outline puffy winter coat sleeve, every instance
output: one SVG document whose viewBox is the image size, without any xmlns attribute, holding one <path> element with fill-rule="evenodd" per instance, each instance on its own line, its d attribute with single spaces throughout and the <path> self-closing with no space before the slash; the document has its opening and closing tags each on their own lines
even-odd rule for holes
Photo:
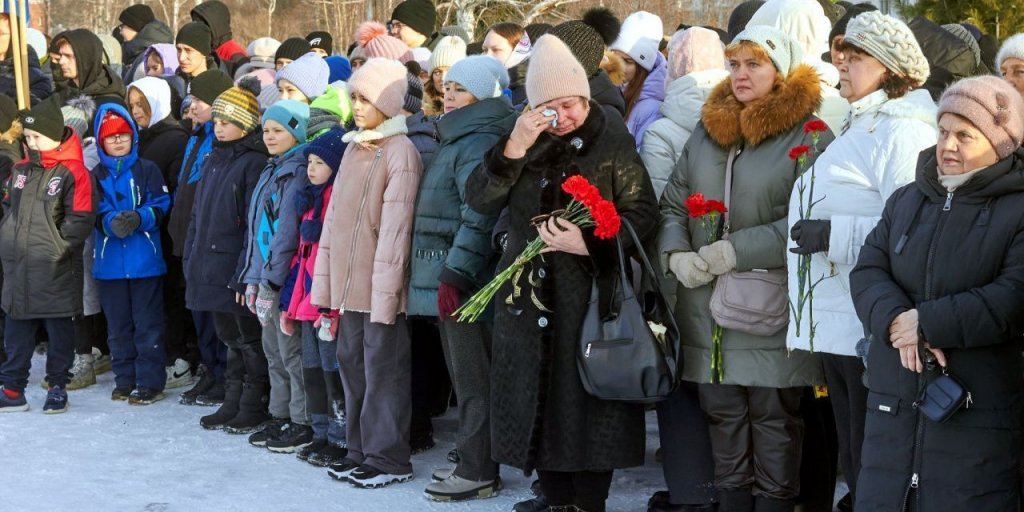
<svg viewBox="0 0 1024 512">
<path fill-rule="evenodd" d="M 640 149 L 640 155 L 646 165 L 656 196 L 660 198 L 681 155 L 683 146 L 690 133 L 666 117 L 653 122 L 646 130 Z"/>
<path fill-rule="evenodd" d="M 510 159 L 504 156 L 503 151 L 510 138 L 506 135 L 490 150 L 486 154 L 482 163 L 473 172 L 468 179 L 466 188 L 467 200 L 469 207 L 478 212 L 487 215 L 498 215 L 507 204 L 510 190 L 518 180 L 520 175 L 528 160 L 528 156 L 518 159 Z"/>
<path fill-rule="evenodd" d="M 690 186 L 688 180 L 690 162 L 689 157 L 689 143 L 683 147 L 682 153 L 669 178 L 660 200 L 660 222 L 657 247 L 661 262 L 661 268 L 668 272 L 668 258 L 672 253 L 681 252 L 692 252 L 691 238 L 688 225 L 689 217 L 684 203 L 690 194 Z"/>
<path fill-rule="evenodd" d="M 374 258 L 371 299 L 371 323 L 393 324 L 401 306 L 401 298 L 408 286 L 408 269 L 410 261 L 412 232 L 416 199 L 423 170 L 421 158 L 413 145 L 409 142 L 388 155 L 388 181 L 385 189 L 380 220 L 379 236 Z M 392 144 L 408 141 L 404 138 L 392 142 Z"/>
<path fill-rule="evenodd" d="M 303 187 L 306 179 L 306 164 L 302 163 L 295 175 L 285 185 L 275 233 L 272 241 L 268 258 L 261 273 L 261 283 L 270 284 L 279 289 L 284 286 L 300 241 L 299 227 L 302 215 L 296 210 L 295 197 Z"/>
<path fill-rule="evenodd" d="M 1024 241 L 1024 227 L 1018 225 L 1017 231 L 1011 242 L 1003 260 L 1003 264 L 998 276 L 989 284 L 964 292 L 920 303 L 918 307 L 919 323 L 924 332 L 924 337 L 931 346 L 937 348 L 974 348 L 1003 343 L 1019 338 L 1024 328 Z"/>
<path fill-rule="evenodd" d="M 483 139 L 477 139 L 464 146 L 465 150 L 461 152 L 455 164 L 455 182 L 461 202 L 460 210 L 461 223 L 455 235 L 452 247 L 447 256 L 444 269 L 439 277 L 441 281 L 453 285 L 465 292 L 472 292 L 481 275 L 485 270 L 494 253 L 491 249 L 491 235 L 497 221 L 497 216 L 480 214 L 468 206 L 466 190 L 468 181 L 473 172 L 483 162 L 483 152 L 473 145 L 484 143 Z"/>
<path fill-rule="evenodd" d="M 892 195 L 885 208 L 881 220 L 868 236 L 860 252 L 857 266 L 851 271 L 850 278 L 851 291 L 855 309 L 862 323 L 868 327 L 871 334 L 875 335 L 875 340 L 889 343 L 889 328 L 893 321 L 899 314 L 914 308 L 914 303 L 904 290 L 893 278 L 890 257 L 890 239 L 896 208 L 901 198 L 907 195 L 904 189 Z"/>
<path fill-rule="evenodd" d="M 656 121 L 661 118 L 660 109 L 661 102 L 653 100 L 644 100 L 637 103 L 632 110 L 627 121 L 627 126 L 630 132 L 635 137 L 635 148 L 638 152 L 641 148 L 645 133 L 649 126 Z"/>
<path fill-rule="evenodd" d="M 170 207 L 170 198 L 160 170 L 152 163 L 141 159 L 138 164 L 142 175 L 144 186 L 138 187 L 137 205 L 135 210 L 140 214 L 141 223 L 135 232 L 139 233 L 158 231 L 164 218 Z"/>
<path fill-rule="evenodd" d="M 335 196 L 339 194 L 341 189 L 338 184 L 342 174 L 338 173 L 333 186 L 331 199 L 324 215 L 320 240 L 314 266 L 314 274 L 310 294 L 310 303 L 314 306 L 321 308 L 332 308 L 331 295 L 331 236 L 333 220 L 337 212 L 339 202 Z M 344 159 L 340 168 L 345 168 Z"/>
<path fill-rule="evenodd" d="M 896 190 L 914 180 L 918 157 L 921 151 L 935 143 L 935 130 L 922 123 L 915 123 L 907 127 L 906 131 L 901 130 L 889 139 L 886 150 L 888 156 L 882 164 L 874 168 L 876 174 L 873 178 L 876 184 L 883 205 Z M 832 215 L 831 220 L 831 233 L 829 242 L 828 259 L 836 263 L 851 265 L 856 263 L 862 246 L 868 234 L 877 225 L 881 216 Z"/>
<path fill-rule="evenodd" d="M 93 230 L 99 200 L 98 189 L 93 177 L 85 167 L 75 162 L 65 162 L 70 172 L 63 189 L 63 206 L 64 212 L 63 219 L 57 227 L 62 238 L 70 245 L 70 249 L 80 251 Z"/>
</svg>

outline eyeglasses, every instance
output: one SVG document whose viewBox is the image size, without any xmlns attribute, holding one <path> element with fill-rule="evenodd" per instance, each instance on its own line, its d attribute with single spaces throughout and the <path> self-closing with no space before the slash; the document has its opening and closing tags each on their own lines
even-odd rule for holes
<svg viewBox="0 0 1024 512">
<path fill-rule="evenodd" d="M 402 22 L 393 20 L 389 23 L 389 28 L 391 32 L 396 33 L 400 32 L 403 27 L 408 26 L 403 23 Z"/>
<path fill-rule="evenodd" d="M 114 134 L 104 138 L 104 142 L 110 143 L 125 142 L 132 140 L 132 134 Z"/>
</svg>

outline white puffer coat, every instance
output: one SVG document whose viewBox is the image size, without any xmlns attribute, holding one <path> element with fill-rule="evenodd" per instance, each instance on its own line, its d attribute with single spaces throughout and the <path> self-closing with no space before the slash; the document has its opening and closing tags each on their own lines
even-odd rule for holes
<svg viewBox="0 0 1024 512">
<path fill-rule="evenodd" d="M 811 273 L 813 280 L 826 276 L 814 290 L 813 317 L 817 325 L 813 351 L 850 356 L 856 355 L 855 346 L 865 333 L 855 312 L 849 286 L 849 277 L 866 237 L 879 221 L 886 201 L 893 192 L 914 180 L 918 155 L 937 142 L 936 107 L 926 90 L 917 89 L 902 98 L 891 99 L 880 89 L 853 104 L 845 128 L 816 161 L 814 200 L 821 200 L 812 210 L 812 218 L 832 220 L 829 252 L 813 254 Z M 796 322 L 790 321 L 786 345 L 791 349 L 810 350 L 809 327 L 809 308 L 804 306 L 799 338 L 796 334 Z M 787 252 L 790 298 L 796 304 L 798 295 L 797 255 Z M 789 227 L 800 220 L 799 178 L 791 196 L 789 211 Z M 809 170 L 802 178 L 809 183 Z M 809 204 L 805 193 L 803 205 Z M 796 247 L 791 239 L 788 247 Z"/>
</svg>

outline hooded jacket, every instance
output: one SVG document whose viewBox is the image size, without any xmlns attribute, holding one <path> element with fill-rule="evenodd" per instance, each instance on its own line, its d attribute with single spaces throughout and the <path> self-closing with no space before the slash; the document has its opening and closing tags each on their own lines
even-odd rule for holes
<svg viewBox="0 0 1024 512">
<path fill-rule="evenodd" d="M 599 68 L 599 71 L 589 79 L 590 91 L 592 100 L 604 109 L 606 117 L 609 123 L 624 124 L 625 104 L 620 88 L 614 84 L 605 70 Z"/>
<path fill-rule="evenodd" d="M 190 14 L 193 20 L 203 22 L 210 28 L 212 36 L 212 45 L 218 57 L 225 65 L 229 76 L 234 76 L 236 70 L 248 61 L 245 48 L 233 39 L 231 28 L 231 18 L 229 8 L 221 2 L 215 0 L 204 2 L 193 8 Z"/>
<path fill-rule="evenodd" d="M 170 28 L 163 21 L 155 20 L 145 25 L 132 40 L 122 44 L 122 60 L 124 65 L 122 78 L 125 83 L 131 83 L 135 78 L 136 71 L 140 65 L 144 68 L 142 76 L 146 76 L 144 71 L 145 65 L 144 57 L 148 48 L 156 44 L 174 44 L 174 38 Z"/>
<path fill-rule="evenodd" d="M 930 20 L 919 16 L 910 21 L 908 25 L 918 42 L 931 70 L 931 74 L 924 86 L 932 95 L 933 99 L 937 101 L 945 89 L 953 82 L 972 75 L 975 68 L 975 59 L 972 49 L 956 36 Z"/>
<path fill-rule="evenodd" d="M 38 102 L 50 96 L 53 91 L 53 84 L 50 77 L 46 75 L 40 66 L 40 62 L 33 48 L 28 46 L 27 50 L 28 66 L 28 74 L 31 106 L 35 106 Z M 0 60 L 0 93 L 16 99 L 17 93 L 15 84 L 13 54 L 9 53 L 6 59 Z"/>
<path fill-rule="evenodd" d="M 863 327 L 856 315 L 849 287 L 849 275 L 857 261 L 862 246 L 870 231 L 877 225 L 886 201 L 899 188 L 913 181 L 919 153 L 937 141 L 936 107 L 927 91 L 918 88 L 901 98 L 889 99 L 884 90 L 877 91 L 854 103 L 847 122 L 848 127 L 817 159 L 814 166 L 814 198 L 813 219 L 831 220 L 831 234 L 828 252 L 812 255 L 811 275 L 828 277 L 816 286 L 814 292 L 814 319 L 817 325 L 813 351 L 849 356 L 856 356 L 856 344 L 863 336 Z M 801 336 L 796 336 L 796 322 L 789 323 L 786 345 L 791 349 L 810 350 L 809 317 L 805 312 L 802 319 Z M 787 251 L 790 297 L 798 297 L 798 256 Z M 789 228 L 800 220 L 800 193 L 795 187 L 789 203 Z M 803 203 L 806 208 L 809 199 L 805 196 Z"/>
<path fill-rule="evenodd" d="M 175 192 L 174 186 L 180 173 L 189 137 L 188 133 L 172 115 L 173 107 L 169 98 L 161 96 L 150 90 L 149 82 L 141 81 L 132 84 L 129 88 L 135 87 L 146 97 L 151 113 L 149 126 L 139 126 L 139 157 L 153 162 L 160 169 L 164 182 L 168 187 L 171 194 Z"/>
<path fill-rule="evenodd" d="M 921 152 L 914 183 L 897 190 L 888 201 L 877 226 L 867 237 L 849 281 L 857 314 L 872 334 L 867 365 L 867 417 L 859 487 L 871 491 L 857 494 L 857 511 L 901 510 L 911 492 L 916 494 L 917 510 L 933 512 L 1017 510 L 1020 481 L 1019 467 L 1024 398 L 1021 383 L 1024 361 L 1021 356 L 1024 339 L 1024 220 L 1024 167 L 1020 151 L 986 168 L 951 194 L 939 183 L 935 147 Z M 926 385 L 942 374 L 936 365 L 919 374 L 902 367 L 899 351 L 889 343 L 889 326 L 899 314 L 916 308 L 922 340 L 945 353 L 948 371 L 970 394 L 970 402 L 941 424 L 925 418 L 916 406 Z"/>
<path fill-rule="evenodd" d="M 237 281 L 250 285 L 266 284 L 279 289 L 284 286 L 299 244 L 299 226 L 302 216 L 295 209 L 295 196 L 308 181 L 306 174 L 307 161 L 303 153 L 304 144 L 299 144 L 283 155 L 272 156 L 263 170 L 253 191 L 246 221 L 247 231 L 243 253 L 239 265 Z"/>
<path fill-rule="evenodd" d="M 729 72 L 721 68 L 690 73 L 671 82 L 667 89 L 665 99 L 660 108 L 662 118 L 655 121 L 646 129 L 640 149 L 640 154 L 650 175 L 657 196 L 660 197 L 689 137 L 696 128 L 705 102 L 712 89 L 723 80 L 729 77 Z"/>
<path fill-rule="evenodd" d="M 437 317 L 437 292 L 440 282 L 452 284 L 469 296 L 489 281 L 494 275 L 495 255 L 491 248 L 491 232 L 498 217 L 478 213 L 467 206 L 466 183 L 474 170 L 483 160 L 484 154 L 503 135 L 510 132 L 517 118 L 511 104 L 505 96 L 480 101 L 448 113 L 436 123 L 442 141 L 441 150 L 421 179 L 415 213 L 409 298 L 409 315 Z"/>
<path fill-rule="evenodd" d="M 30 151 L 28 158 L 16 164 L 7 183 L 3 200 L 4 215 L 0 225 L 0 259 L 5 277 L 2 292 L 2 309 L 14 319 L 67 318 L 83 314 L 83 245 L 93 230 L 98 199 L 96 189 L 88 170 L 83 166 L 81 144 L 76 134 L 69 128 L 65 128 L 63 141 L 57 148 L 44 152 Z"/>
<path fill-rule="evenodd" d="M 194 135 L 190 137 L 184 151 L 184 160 L 175 180 L 170 184 L 169 189 L 174 189 L 173 198 L 173 207 L 171 211 L 168 228 L 173 244 L 173 255 L 180 258 L 183 254 L 184 246 L 196 193 L 204 161 L 211 151 L 215 138 L 212 121 L 200 126 Z"/>
<path fill-rule="evenodd" d="M 236 141 L 214 143 L 212 151 L 204 163 L 203 175 L 211 177 L 199 182 L 184 247 L 183 266 L 186 283 L 186 304 L 190 310 L 230 313 L 240 315 L 249 314 L 248 310 L 235 302 L 234 293 L 245 293 L 245 284 L 239 281 L 237 273 L 239 261 L 243 252 L 248 225 L 248 213 L 254 190 L 269 156 L 262 140 L 262 132 L 258 130 Z"/>
<path fill-rule="evenodd" d="M 636 148 L 639 152 L 643 140 L 644 134 L 648 126 L 661 117 L 660 108 L 665 98 L 667 70 L 665 58 L 659 51 L 656 55 L 656 59 L 651 71 L 645 80 L 640 93 L 626 119 L 626 126 L 636 140 Z M 629 85 L 625 84 L 621 88 L 623 93 Z"/>
<path fill-rule="evenodd" d="M 78 75 L 75 79 L 58 82 L 56 86 L 56 90 L 63 102 L 80 95 L 84 95 L 94 98 L 102 96 L 115 96 L 123 100 L 125 96 L 125 89 L 123 81 L 113 69 L 102 62 L 104 52 L 101 40 L 86 29 L 74 29 L 61 34 L 60 37 L 68 42 L 74 52 Z"/>
<path fill-rule="evenodd" d="M 810 144 L 811 135 L 804 133 L 805 123 L 818 119 L 814 114 L 822 99 L 820 78 L 810 66 L 800 64 L 768 96 L 744 105 L 735 97 L 728 79 L 713 88 L 704 106 L 701 122 L 691 136 L 661 198 L 661 219 L 658 243 L 663 269 L 668 269 L 668 257 L 674 252 L 696 252 L 708 243 L 699 219 L 689 217 L 684 204 L 689 195 L 702 193 L 709 199 L 723 200 L 728 153 L 734 145 L 743 148 L 734 163 L 734 186 L 730 208 L 731 224 L 730 241 L 735 250 L 737 271 L 785 268 L 789 199 L 800 170 L 799 165 L 787 156 L 793 147 Z M 823 383 L 822 367 L 816 355 L 787 349 L 785 330 L 771 336 L 761 336 L 725 329 L 722 344 L 727 348 L 723 353 L 724 378 L 722 384 L 781 388 L 805 386 Z M 709 305 L 713 288 L 710 284 L 690 290 L 678 283 L 675 316 L 682 339 L 683 379 L 695 383 L 711 383 L 712 319 Z M 828 130 L 820 135 L 819 149 L 827 148 L 834 135 Z"/>
<path fill-rule="evenodd" d="M 132 128 L 132 146 L 129 154 L 121 157 L 108 156 L 100 143 L 97 148 L 100 162 L 92 171 L 97 183 L 100 195 L 96 223 L 95 256 L 93 268 L 93 277 L 98 280 L 136 279 L 161 276 L 167 273 L 161 245 L 160 229 L 162 221 L 170 206 L 170 197 L 160 171 L 154 163 L 138 157 L 139 137 L 135 123 L 126 109 L 116 104 L 106 104 L 97 109 L 93 129 L 98 134 L 104 117 L 109 111 L 125 119 Z M 119 238 L 111 228 L 111 222 L 115 216 L 126 211 L 135 211 L 140 217 L 140 225 L 133 233 L 124 238 Z"/>
<path fill-rule="evenodd" d="M 423 169 L 421 159 L 414 145 L 405 135 L 407 128 L 405 116 L 399 115 L 385 121 L 375 129 L 349 132 L 342 138 L 348 145 L 341 163 L 321 235 L 319 252 L 316 260 L 311 299 L 312 304 L 334 310 L 369 313 L 371 323 L 394 324 L 397 315 L 405 313 L 408 293 L 408 274 L 415 202 Z"/>
</svg>

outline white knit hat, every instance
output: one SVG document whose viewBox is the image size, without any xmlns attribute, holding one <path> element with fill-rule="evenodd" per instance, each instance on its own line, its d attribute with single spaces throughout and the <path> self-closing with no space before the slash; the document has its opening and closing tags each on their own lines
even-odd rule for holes
<svg viewBox="0 0 1024 512">
<path fill-rule="evenodd" d="M 930 67 L 911 29 L 903 22 L 891 16 L 875 11 L 868 11 L 857 16 L 849 21 L 845 35 L 845 41 L 865 51 L 884 65 L 887 69 L 911 79 L 919 86 L 925 82 L 930 74 Z"/>
<path fill-rule="evenodd" d="M 997 55 L 995 64 L 995 69 L 1001 73 L 1001 67 L 1004 61 L 1009 58 L 1015 58 L 1024 61 L 1024 34 L 1017 34 L 1005 40 Z"/>
<path fill-rule="evenodd" d="M 769 0 L 756 11 L 747 24 L 747 28 L 760 25 L 775 27 L 795 40 L 802 50 L 805 56 L 816 58 L 829 51 L 828 33 L 831 29 L 831 25 L 820 4 L 814 0 Z"/>
<path fill-rule="evenodd" d="M 628 16 L 623 23 L 618 37 L 609 48 L 613 50 L 620 51 L 628 55 L 639 65 L 648 71 L 652 70 L 655 64 L 660 42 L 664 36 L 663 22 L 659 16 L 643 11 L 638 11 Z"/>
<path fill-rule="evenodd" d="M 247 48 L 247 52 L 251 62 L 256 61 L 263 63 L 268 63 L 273 67 L 277 50 L 281 46 L 281 42 L 271 37 L 261 37 L 251 42 Z"/>
<path fill-rule="evenodd" d="M 800 46 L 796 41 L 780 30 L 774 27 L 765 25 L 753 26 L 749 26 L 734 38 L 734 43 L 740 41 L 749 41 L 758 45 L 768 54 L 779 73 L 786 77 L 800 63 L 803 57 L 803 52 Z"/>
<path fill-rule="evenodd" d="M 440 39 L 431 55 L 428 66 L 425 68 L 428 72 L 432 73 L 435 68 L 442 67 L 450 68 L 457 62 L 467 57 L 466 51 L 467 45 L 461 38 L 454 36 L 447 36 Z"/>
</svg>

